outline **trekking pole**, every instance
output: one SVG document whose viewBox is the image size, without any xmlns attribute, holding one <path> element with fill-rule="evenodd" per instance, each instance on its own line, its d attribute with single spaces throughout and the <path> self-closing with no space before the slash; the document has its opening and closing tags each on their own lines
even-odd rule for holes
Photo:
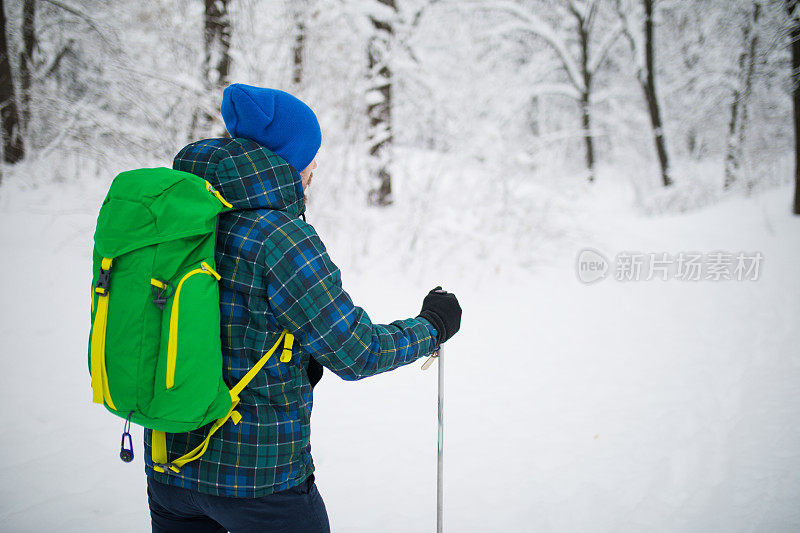
<svg viewBox="0 0 800 533">
<path fill-rule="evenodd" d="M 443 350 L 441 346 L 425 361 L 421 370 L 426 370 L 432 364 L 434 359 L 438 359 L 438 435 L 437 458 L 437 533 L 442 533 L 443 529 L 443 412 L 444 396 L 443 392 L 444 386 L 443 355 Z"/>
</svg>

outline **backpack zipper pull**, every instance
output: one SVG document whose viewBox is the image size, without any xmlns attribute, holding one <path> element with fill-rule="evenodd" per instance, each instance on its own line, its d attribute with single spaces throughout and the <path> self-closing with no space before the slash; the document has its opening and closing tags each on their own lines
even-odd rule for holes
<svg viewBox="0 0 800 533">
<path fill-rule="evenodd" d="M 234 206 L 224 199 L 224 198 L 211 184 L 211 183 L 206 180 L 206 186 L 207 190 L 215 196 L 224 206 L 228 208 L 232 208 Z"/>
<path fill-rule="evenodd" d="M 131 411 L 126 419 L 121 440 L 120 459 L 124 462 L 128 463 L 132 461 L 134 457 L 134 454 L 132 442 L 132 438 L 129 432 L 133 411 Z M 126 446 L 126 437 L 127 439 L 127 449 Z"/>
<path fill-rule="evenodd" d="M 431 353 L 423 364 L 421 368 L 423 370 L 427 370 L 432 364 L 437 357 L 438 359 L 439 352 L 438 347 L 436 350 Z"/>
<path fill-rule="evenodd" d="M 202 262 L 200 267 L 202 271 L 203 271 L 213 276 L 217 281 L 221 281 L 221 276 L 207 263 L 206 262 Z"/>
</svg>

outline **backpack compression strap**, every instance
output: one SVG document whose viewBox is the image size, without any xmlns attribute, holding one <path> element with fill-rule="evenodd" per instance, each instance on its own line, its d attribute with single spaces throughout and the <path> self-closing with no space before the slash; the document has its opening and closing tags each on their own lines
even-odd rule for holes
<svg viewBox="0 0 800 533">
<path fill-rule="evenodd" d="M 186 454 L 171 462 L 167 462 L 166 437 L 163 431 L 152 430 L 152 458 L 155 471 L 162 473 L 167 469 L 179 474 L 181 468 L 187 463 L 196 460 L 206 452 L 211 436 L 230 418 L 236 426 L 242 417 L 235 409 L 240 401 L 239 395 L 242 391 L 263 367 L 283 341 L 283 350 L 280 358 L 280 362 L 289 362 L 291 359 L 294 336 L 285 329 L 276 342 L 247 373 L 230 391 L 232 404 L 227 414 L 213 423 L 206 438 L 196 447 Z"/>
<path fill-rule="evenodd" d="M 105 352 L 106 330 L 109 300 L 110 272 L 113 260 L 112 258 L 103 258 L 97 283 L 92 292 L 98 294 L 97 308 L 93 324 L 90 352 L 91 362 L 91 376 L 93 395 L 93 402 L 101 404 L 106 403 L 111 409 L 116 410 L 109 391 L 108 380 L 105 362 Z"/>
</svg>

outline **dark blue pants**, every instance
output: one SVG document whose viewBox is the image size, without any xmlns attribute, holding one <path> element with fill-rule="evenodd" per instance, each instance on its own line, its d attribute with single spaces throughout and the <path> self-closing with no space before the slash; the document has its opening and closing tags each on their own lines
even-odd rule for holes
<svg viewBox="0 0 800 533">
<path fill-rule="evenodd" d="M 148 496 L 153 533 L 175 533 L 179 532 L 208 533 L 222 533 L 228 531 L 232 533 L 258 532 L 293 533 L 329 533 L 330 529 L 325 505 L 311 475 L 306 481 L 295 487 L 259 498 L 235 498 L 215 496 L 160 483 L 148 477 Z"/>
</svg>

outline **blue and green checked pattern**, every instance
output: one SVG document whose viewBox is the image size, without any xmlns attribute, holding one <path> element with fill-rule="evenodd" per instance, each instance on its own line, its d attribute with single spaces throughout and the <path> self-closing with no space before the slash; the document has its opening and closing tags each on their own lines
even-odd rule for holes
<svg viewBox="0 0 800 533">
<path fill-rule="evenodd" d="M 224 379 L 232 388 L 275 342 L 284 327 L 297 336 L 292 361 L 282 364 L 275 355 L 242 393 L 239 409 L 243 419 L 237 426 L 228 421 L 210 440 L 208 451 L 198 460 L 185 465 L 179 474 L 154 472 L 151 457 L 151 431 L 145 430 L 145 472 L 158 481 L 219 496 L 259 497 L 297 485 L 315 470 L 310 452 L 310 422 L 313 394 L 305 369 L 311 356 L 345 380 L 357 380 L 413 362 L 434 349 L 436 331 L 425 319 L 415 318 L 397 321 L 389 325 L 374 325 L 364 311 L 355 305 L 342 287 L 340 273 L 330 259 L 314 228 L 299 218 L 305 207 L 300 175 L 282 159 L 254 142 L 242 139 L 210 139 L 188 145 L 176 156 L 173 168 L 194 173 L 212 183 L 237 210 L 222 214 L 218 226 L 216 252 L 217 270 L 221 274 L 220 293 Z M 169 459 L 185 454 L 204 438 L 206 428 L 187 433 L 166 435 Z"/>
</svg>

